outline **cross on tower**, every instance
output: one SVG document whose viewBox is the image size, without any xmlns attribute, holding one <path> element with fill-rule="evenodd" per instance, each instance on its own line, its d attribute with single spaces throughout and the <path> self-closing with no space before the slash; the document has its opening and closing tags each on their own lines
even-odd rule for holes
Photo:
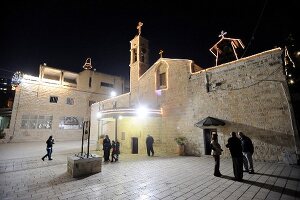
<svg viewBox="0 0 300 200">
<path fill-rule="evenodd" d="M 224 36 L 228 33 L 226 32 L 225 32 L 222 30 L 219 36 L 220 37 L 224 38 Z"/>
<path fill-rule="evenodd" d="M 161 58 L 162 58 L 163 50 L 161 50 L 159 51 L 160 57 Z"/>
<path fill-rule="evenodd" d="M 141 28 L 143 25 L 143 23 L 141 22 L 139 22 L 137 27 L 138 31 L 138 35 L 142 34 L 141 33 Z"/>
</svg>

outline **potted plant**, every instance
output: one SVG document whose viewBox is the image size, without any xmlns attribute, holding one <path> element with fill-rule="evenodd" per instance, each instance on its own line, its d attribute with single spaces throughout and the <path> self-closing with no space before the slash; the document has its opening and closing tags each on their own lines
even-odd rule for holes
<svg viewBox="0 0 300 200">
<path fill-rule="evenodd" d="M 184 145 L 186 144 L 187 140 L 187 138 L 183 136 L 179 136 L 181 137 L 177 137 L 174 139 L 177 144 L 178 148 L 177 149 L 177 153 L 180 155 L 184 155 L 184 150 L 185 146 Z"/>
</svg>

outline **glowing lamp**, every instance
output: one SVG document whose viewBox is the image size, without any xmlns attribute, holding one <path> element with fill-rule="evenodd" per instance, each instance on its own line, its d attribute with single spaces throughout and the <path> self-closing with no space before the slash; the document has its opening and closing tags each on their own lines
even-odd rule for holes
<svg viewBox="0 0 300 200">
<path fill-rule="evenodd" d="M 102 113 L 100 112 L 98 112 L 96 117 L 98 118 L 96 119 L 100 119 L 102 117 Z"/>
<path fill-rule="evenodd" d="M 115 97 L 116 96 L 116 92 L 115 91 L 111 91 L 110 95 L 111 97 Z"/>
<path fill-rule="evenodd" d="M 148 113 L 148 108 L 144 106 L 140 106 L 136 111 L 136 114 L 141 118 L 146 117 Z"/>
</svg>

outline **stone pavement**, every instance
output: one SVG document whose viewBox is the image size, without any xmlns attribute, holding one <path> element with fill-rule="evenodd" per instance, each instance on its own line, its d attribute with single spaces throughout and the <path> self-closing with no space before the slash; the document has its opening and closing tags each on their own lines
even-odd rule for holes
<svg viewBox="0 0 300 200">
<path fill-rule="evenodd" d="M 44 142 L 36 143 L 20 143 L 0 144 L 0 199 L 70 199 L 121 199 L 127 200 L 142 199 L 146 200 L 171 199 L 181 200 L 186 199 L 212 199 L 216 200 L 225 199 L 231 200 L 238 199 L 268 199 L 272 200 L 281 199 L 300 199 L 300 167 L 278 163 L 255 162 L 256 174 L 244 173 L 244 182 L 239 182 L 231 180 L 233 176 L 231 159 L 221 159 L 221 172 L 224 176 L 220 178 L 213 176 L 214 159 L 210 156 L 201 157 L 183 156 L 171 156 L 159 155 L 152 157 L 144 155 L 120 155 L 120 161 L 115 163 L 103 163 L 102 172 L 81 178 L 72 178 L 67 172 L 67 156 L 80 152 L 80 142 L 57 142 L 54 147 L 54 160 L 42 162 L 41 157 L 46 153 Z"/>
</svg>

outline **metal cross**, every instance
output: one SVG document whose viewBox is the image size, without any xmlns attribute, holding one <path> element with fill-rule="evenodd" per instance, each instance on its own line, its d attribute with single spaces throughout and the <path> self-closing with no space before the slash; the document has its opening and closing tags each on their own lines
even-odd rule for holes
<svg viewBox="0 0 300 200">
<path fill-rule="evenodd" d="M 224 38 L 224 35 L 228 34 L 226 33 L 228 32 L 225 32 L 222 30 L 220 35 L 218 36 Z"/>
</svg>

